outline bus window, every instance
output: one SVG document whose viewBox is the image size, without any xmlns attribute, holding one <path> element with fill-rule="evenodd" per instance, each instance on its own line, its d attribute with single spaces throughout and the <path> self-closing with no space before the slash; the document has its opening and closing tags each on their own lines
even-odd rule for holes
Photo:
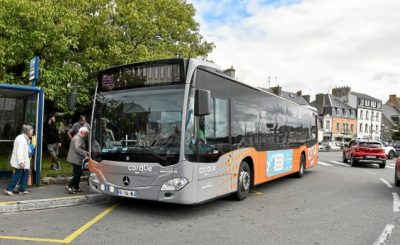
<svg viewBox="0 0 400 245">
<path fill-rule="evenodd" d="M 258 130 L 256 126 L 258 121 L 258 111 L 256 108 L 243 104 L 237 102 L 233 102 L 232 115 L 232 142 L 234 148 L 238 148 L 246 146 L 258 146 Z"/>
</svg>

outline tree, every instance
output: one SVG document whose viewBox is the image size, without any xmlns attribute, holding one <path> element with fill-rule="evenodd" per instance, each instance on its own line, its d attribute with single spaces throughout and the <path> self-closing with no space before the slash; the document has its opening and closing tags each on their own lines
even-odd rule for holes
<svg viewBox="0 0 400 245">
<path fill-rule="evenodd" d="M 392 136 L 392 140 L 396 141 L 400 141 L 400 123 L 398 123 L 396 127 L 394 129 Z"/>
<path fill-rule="evenodd" d="M 1 83 L 28 84 L 28 76 L 29 60 L 36 55 L 41 57 L 39 86 L 45 88 L 46 98 L 55 102 L 56 108 L 62 111 L 66 111 L 66 101 L 69 93 L 76 90 L 78 94 L 77 105 L 86 105 L 90 103 L 90 90 L 95 87 L 96 72 L 107 67 L 145 60 L 176 57 L 206 57 L 213 49 L 215 45 L 204 40 L 199 33 L 199 24 L 194 20 L 195 10 L 192 4 L 188 4 L 185 0 L 68 0 L 61 1 L 52 0 L 0 0 L 0 79 Z"/>
</svg>

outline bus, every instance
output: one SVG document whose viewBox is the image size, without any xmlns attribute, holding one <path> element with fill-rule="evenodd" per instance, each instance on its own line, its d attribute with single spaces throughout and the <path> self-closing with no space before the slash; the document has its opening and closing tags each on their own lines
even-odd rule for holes
<svg viewBox="0 0 400 245">
<path fill-rule="evenodd" d="M 183 204 L 196 204 L 231 194 L 238 200 L 246 199 L 252 187 L 281 177 L 293 174 L 301 178 L 307 168 L 316 167 L 318 160 L 317 123 L 317 111 L 309 106 L 302 106 L 278 96 L 266 90 L 250 86 L 235 80 L 227 75 L 215 64 L 197 59 L 170 59 L 144 62 L 113 67 L 99 72 L 91 119 L 92 131 L 89 145 L 91 152 L 89 184 L 93 191 L 116 196 Z"/>
</svg>

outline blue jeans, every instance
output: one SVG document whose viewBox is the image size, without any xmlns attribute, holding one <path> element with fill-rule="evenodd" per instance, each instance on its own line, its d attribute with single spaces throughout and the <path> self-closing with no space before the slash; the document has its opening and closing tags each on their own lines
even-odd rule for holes
<svg viewBox="0 0 400 245">
<path fill-rule="evenodd" d="M 19 181 L 19 191 L 22 192 L 26 191 L 29 174 L 29 170 L 19 169 L 15 169 L 15 172 L 12 177 L 11 180 L 7 186 L 6 190 L 12 192 L 17 184 L 18 184 Z"/>
</svg>

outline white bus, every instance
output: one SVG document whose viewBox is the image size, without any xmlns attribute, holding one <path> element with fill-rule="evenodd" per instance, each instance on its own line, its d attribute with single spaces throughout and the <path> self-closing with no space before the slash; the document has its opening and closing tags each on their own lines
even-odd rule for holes
<svg viewBox="0 0 400 245">
<path fill-rule="evenodd" d="M 226 75 L 214 64 L 197 59 L 169 59 L 124 65 L 104 70 L 99 73 L 92 115 L 91 154 L 89 183 L 93 191 L 117 196 L 184 204 L 195 204 L 223 196 L 232 194 L 239 200 L 246 198 L 251 187 L 272 180 L 291 174 L 302 177 L 306 168 L 316 166 L 318 158 L 316 111 L 284 99 L 266 91 L 243 84 Z"/>
</svg>

